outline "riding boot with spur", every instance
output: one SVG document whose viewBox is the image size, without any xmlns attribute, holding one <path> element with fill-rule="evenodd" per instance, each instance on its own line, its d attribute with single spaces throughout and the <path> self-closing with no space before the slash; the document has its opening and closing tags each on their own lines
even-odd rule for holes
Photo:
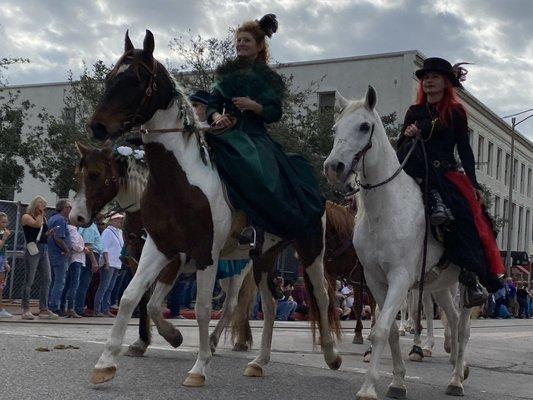
<svg viewBox="0 0 533 400">
<path fill-rule="evenodd" d="M 459 276 L 459 282 L 466 287 L 464 305 L 465 308 L 470 308 L 483 305 L 488 298 L 488 293 L 485 287 L 480 283 L 478 278 L 476 274 L 471 271 L 463 269 Z"/>
<path fill-rule="evenodd" d="M 440 194 L 437 190 L 431 190 L 428 195 L 428 199 L 430 214 L 430 222 L 433 226 L 437 226 L 441 225 L 450 220 L 453 219 L 451 212 L 444 203 Z"/>
<path fill-rule="evenodd" d="M 264 229 L 258 226 L 249 225 L 244 228 L 241 232 L 238 237 L 238 244 L 239 248 L 250 248 L 250 257 L 252 258 L 257 257 L 261 255 L 264 242 Z"/>
</svg>

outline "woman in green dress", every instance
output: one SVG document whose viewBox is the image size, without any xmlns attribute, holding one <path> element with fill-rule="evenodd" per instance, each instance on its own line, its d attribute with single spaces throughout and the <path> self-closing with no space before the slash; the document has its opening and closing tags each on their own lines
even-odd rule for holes
<svg viewBox="0 0 533 400">
<path fill-rule="evenodd" d="M 311 165 L 302 156 L 285 154 L 280 146 L 268 133 L 265 125 L 279 121 L 282 115 L 282 101 L 286 91 L 282 78 L 268 66 L 268 44 L 266 40 L 278 29 L 275 15 L 269 13 L 259 20 L 245 22 L 236 31 L 235 44 L 237 57 L 219 66 L 216 71 L 216 78 L 207 111 L 208 121 L 214 127 L 228 130 L 218 135 L 208 135 L 207 139 L 212 150 L 219 173 L 227 186 L 232 205 L 245 212 L 257 232 L 257 248 L 261 247 L 261 232 L 265 230 L 286 239 L 301 239 L 316 233 L 320 226 L 320 220 L 324 212 L 325 200 L 321 193 Z"/>
</svg>

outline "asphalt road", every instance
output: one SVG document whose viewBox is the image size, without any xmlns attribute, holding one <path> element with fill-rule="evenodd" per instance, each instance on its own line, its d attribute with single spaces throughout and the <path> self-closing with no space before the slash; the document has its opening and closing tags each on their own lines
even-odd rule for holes
<svg viewBox="0 0 533 400">
<path fill-rule="evenodd" d="M 79 321 L 40 322 L 13 320 L 0 320 L 0 400 L 61 399 L 181 399 L 275 399 L 280 400 L 303 399 L 355 399 L 355 394 L 361 385 L 366 367 L 361 356 L 367 345 L 351 345 L 351 333 L 346 328 L 344 341 L 339 346 L 344 358 L 344 363 L 339 371 L 330 371 L 326 366 L 318 349 L 313 348 L 307 324 L 302 322 L 276 323 L 272 361 L 267 367 L 267 376 L 263 378 L 247 378 L 242 375 L 245 365 L 258 349 L 245 353 L 233 353 L 229 343 L 223 343 L 212 362 L 206 387 L 193 389 L 183 387 L 181 383 L 194 362 L 197 345 L 195 321 L 175 320 L 184 335 L 184 345 L 178 349 L 172 349 L 154 332 L 154 345 L 143 358 L 120 357 L 117 378 L 101 386 L 93 386 L 88 381 L 89 373 L 100 354 L 110 329 L 110 319 L 84 319 Z M 474 320 L 467 358 L 471 369 L 470 377 L 465 384 L 465 399 L 501 400 L 533 399 L 533 320 Z M 451 399 L 443 393 L 451 376 L 451 367 L 442 348 L 442 329 L 436 329 L 437 339 L 434 356 L 421 363 L 406 362 L 407 374 L 408 399 Z M 382 363 L 382 377 L 378 392 L 382 399 L 390 381 L 391 361 L 387 352 Z M 137 327 L 133 324 L 127 329 L 126 344 L 135 341 Z M 261 322 L 253 322 L 254 337 L 259 344 Z M 402 349 L 406 355 L 411 345 L 411 337 L 402 338 Z M 52 348 L 58 344 L 80 347 L 75 349 L 56 350 Z M 50 352 L 36 351 L 38 347 L 50 348 Z"/>
</svg>

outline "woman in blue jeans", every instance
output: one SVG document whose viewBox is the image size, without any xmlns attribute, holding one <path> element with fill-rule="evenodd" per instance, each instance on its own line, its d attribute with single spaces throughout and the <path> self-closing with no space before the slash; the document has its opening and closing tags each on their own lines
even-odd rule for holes
<svg viewBox="0 0 533 400">
<path fill-rule="evenodd" d="M 86 253 L 87 255 L 89 251 L 85 246 L 84 241 L 77 228 L 69 223 L 68 228 L 70 235 L 70 265 L 67 273 L 68 275 L 67 279 L 68 285 L 65 290 L 66 291 L 65 300 L 65 310 L 66 308 L 65 316 L 69 318 L 81 318 L 81 315 L 77 314 L 75 310 L 75 304 L 76 294 L 78 289 L 81 269 L 85 264 Z"/>
<path fill-rule="evenodd" d="M 120 258 L 122 249 L 124 245 L 124 241 L 122 235 L 123 216 L 120 214 L 114 214 L 110 219 L 108 227 L 103 232 L 101 237 L 103 245 L 103 264 L 100 270 L 100 283 L 94 299 L 94 315 L 98 317 L 115 317 L 110 311 L 110 301 L 111 293 L 115 285 L 116 279 L 122 263 Z"/>
</svg>

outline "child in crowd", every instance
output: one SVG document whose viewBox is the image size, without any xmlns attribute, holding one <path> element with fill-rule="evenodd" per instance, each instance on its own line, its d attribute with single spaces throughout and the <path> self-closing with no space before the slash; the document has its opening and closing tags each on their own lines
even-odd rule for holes
<svg viewBox="0 0 533 400">
<path fill-rule="evenodd" d="M 0 318 L 10 318 L 13 316 L 8 312 L 7 312 L 3 306 L 3 290 L 5 286 L 6 278 L 6 274 L 10 272 L 10 267 L 7 261 L 5 246 L 6 242 L 12 233 L 7 227 L 8 223 L 8 217 L 6 213 L 0 211 Z"/>
</svg>

